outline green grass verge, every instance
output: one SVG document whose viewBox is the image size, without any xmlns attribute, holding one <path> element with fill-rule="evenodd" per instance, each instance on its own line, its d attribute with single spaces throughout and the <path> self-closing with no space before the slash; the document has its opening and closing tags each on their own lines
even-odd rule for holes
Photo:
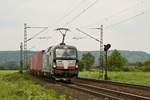
<svg viewBox="0 0 150 100">
<path fill-rule="evenodd" d="M 25 74 L 27 73 L 21 74 L 20 74 L 16 71 L 0 71 L 0 100 L 66 100 L 65 97 L 66 96 L 59 96 L 56 92 L 51 89 L 46 89 L 40 85 L 28 79 L 27 75 Z"/>
<path fill-rule="evenodd" d="M 150 86 L 150 72 L 108 72 L 108 76 L 112 81 L 121 82 L 134 84 L 145 85 Z M 83 72 L 79 72 L 79 77 L 86 78 L 98 79 L 99 73 L 98 71 L 85 71 Z M 100 75 L 102 78 L 102 73 Z"/>
<path fill-rule="evenodd" d="M 5 75 L 18 72 L 18 70 L 0 70 L 0 75 Z"/>
</svg>

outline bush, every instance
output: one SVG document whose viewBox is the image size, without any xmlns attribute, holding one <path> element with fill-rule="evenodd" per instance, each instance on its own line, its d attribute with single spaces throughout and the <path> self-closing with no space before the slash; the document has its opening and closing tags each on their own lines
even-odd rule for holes
<svg viewBox="0 0 150 100">
<path fill-rule="evenodd" d="M 81 60 L 84 64 L 84 69 L 89 70 L 90 70 L 95 61 L 95 57 L 89 52 L 84 54 L 83 53 Z"/>
<path fill-rule="evenodd" d="M 81 61 L 79 61 L 78 67 L 78 71 L 83 71 L 84 69 L 84 63 L 81 59 Z"/>
<path fill-rule="evenodd" d="M 144 64 L 143 68 L 143 71 L 148 72 L 150 72 L 150 61 L 145 61 L 147 62 L 144 62 L 143 66 Z"/>
<path fill-rule="evenodd" d="M 121 70 L 123 66 L 125 66 L 127 63 L 128 62 L 126 58 L 125 60 L 124 56 L 123 58 L 121 54 L 118 50 L 113 50 L 112 53 L 108 58 L 108 65 L 109 65 L 111 70 L 116 71 Z"/>
<path fill-rule="evenodd" d="M 143 65 L 143 63 L 141 62 L 136 62 L 137 67 L 142 67 Z"/>
<path fill-rule="evenodd" d="M 131 68 L 127 67 L 122 67 L 121 70 L 126 72 L 131 71 Z"/>
<path fill-rule="evenodd" d="M 150 72 L 150 66 L 144 66 L 143 69 L 144 72 Z"/>
</svg>

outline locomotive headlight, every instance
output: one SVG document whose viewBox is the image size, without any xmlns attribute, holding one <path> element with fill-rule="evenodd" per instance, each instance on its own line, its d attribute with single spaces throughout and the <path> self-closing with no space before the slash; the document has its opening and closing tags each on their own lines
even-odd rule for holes
<svg viewBox="0 0 150 100">
<path fill-rule="evenodd" d="M 56 64 L 54 64 L 53 67 L 56 68 Z"/>
<path fill-rule="evenodd" d="M 78 65 L 76 65 L 76 68 L 78 68 Z"/>
</svg>

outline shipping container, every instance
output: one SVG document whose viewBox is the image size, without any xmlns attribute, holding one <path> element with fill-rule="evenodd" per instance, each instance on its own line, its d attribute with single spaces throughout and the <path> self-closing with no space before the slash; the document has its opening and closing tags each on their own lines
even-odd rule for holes
<svg viewBox="0 0 150 100">
<path fill-rule="evenodd" d="M 30 64 L 31 62 L 30 69 L 31 70 L 38 71 L 42 71 L 43 59 L 43 51 L 39 51 L 37 52 L 32 55 L 31 61 Z"/>
</svg>

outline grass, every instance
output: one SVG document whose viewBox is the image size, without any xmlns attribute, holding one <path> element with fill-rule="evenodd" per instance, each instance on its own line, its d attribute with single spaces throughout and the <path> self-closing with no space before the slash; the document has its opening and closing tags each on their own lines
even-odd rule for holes
<svg viewBox="0 0 150 100">
<path fill-rule="evenodd" d="M 150 86 L 150 72 L 108 72 L 108 76 L 112 81 L 121 82 L 133 84 L 137 84 L 142 85 Z M 79 72 L 79 77 L 87 78 L 98 79 L 99 73 L 98 71 L 91 71 L 93 72 L 89 71 L 85 71 L 83 72 Z M 101 76 L 102 78 L 102 73 L 100 74 Z"/>
<path fill-rule="evenodd" d="M 16 73 L 18 71 L 16 70 L 0 70 L 0 75 L 5 75 L 13 73 Z"/>
<path fill-rule="evenodd" d="M 34 81 L 29 80 L 26 74 L 27 73 L 21 74 L 20 74 L 15 71 L 0 71 L 0 100 L 66 100 L 65 97 L 66 96 L 61 95 L 63 96 L 58 95 L 56 92 L 51 89 L 46 89 L 40 85 L 33 82 Z"/>
</svg>

